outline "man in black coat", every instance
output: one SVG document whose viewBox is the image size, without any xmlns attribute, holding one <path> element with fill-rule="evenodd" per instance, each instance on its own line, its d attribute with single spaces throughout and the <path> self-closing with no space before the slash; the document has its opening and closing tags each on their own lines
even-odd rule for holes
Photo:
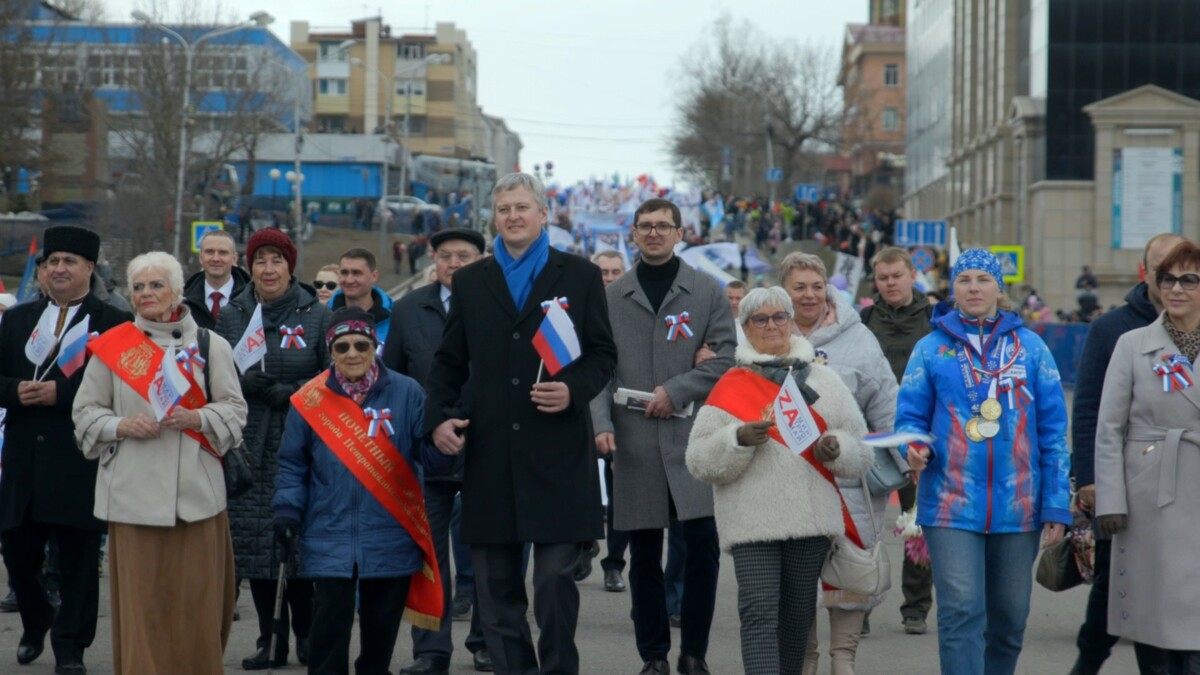
<svg viewBox="0 0 1200 675">
<path fill-rule="evenodd" d="M 231 234 L 223 230 L 210 231 L 201 238 L 199 257 L 202 269 L 187 280 L 184 291 L 184 301 L 189 307 L 198 326 L 214 331 L 220 310 L 239 294 L 250 279 L 250 274 L 238 266 L 238 256 L 235 242 Z"/>
<path fill-rule="evenodd" d="M 431 237 L 437 281 L 405 295 L 393 307 L 382 358 L 386 367 L 413 378 L 426 388 L 436 349 L 440 343 L 451 301 L 452 279 L 456 271 L 480 259 L 486 248 L 484 237 L 477 230 L 449 229 L 437 233 Z M 462 490 L 463 459 L 460 455 L 450 470 L 442 472 L 427 468 L 424 475 L 426 510 L 443 584 L 444 610 L 440 630 L 433 631 L 412 627 L 414 662 L 400 671 L 402 675 L 446 674 L 453 650 L 452 637 L 452 601 L 453 573 L 450 566 L 451 522 L 455 502 Z M 484 641 L 477 602 L 472 601 L 471 627 L 464 646 L 472 652 L 476 670 L 491 671 L 491 660 Z"/>
<path fill-rule="evenodd" d="M 17 648 L 17 662 L 28 665 L 43 652 L 46 632 L 50 631 L 57 673 L 84 674 L 83 655 L 95 637 L 99 592 L 98 570 L 100 537 L 106 526 L 93 516 L 97 462 L 85 460 L 75 441 L 70 408 L 83 376 L 82 365 L 67 376 L 57 361 L 61 337 L 87 317 L 89 332 L 103 332 L 133 317 L 98 299 L 89 287 L 101 244 L 97 234 L 78 227 L 52 227 L 44 233 L 48 297 L 11 307 L 0 324 L 0 406 L 8 410 L 3 472 L 0 481 L 0 540 L 9 577 L 17 596 L 24 631 Z M 52 534 L 58 541 L 62 604 L 56 616 L 38 581 L 47 540 Z"/>
<path fill-rule="evenodd" d="M 1174 234 L 1159 234 L 1146 244 L 1143 260 L 1146 281 L 1138 284 L 1126 294 L 1126 304 L 1105 314 L 1091 324 L 1081 355 L 1072 410 L 1072 465 L 1077 487 L 1079 506 L 1091 514 L 1095 505 L 1094 453 L 1098 414 L 1105 377 L 1114 348 L 1121 335 L 1154 322 L 1162 310 L 1161 293 L 1154 282 L 1158 265 L 1183 238 Z M 1079 656 L 1071 675 L 1095 675 L 1120 639 L 1107 633 L 1107 612 L 1112 541 L 1097 534 L 1095 545 L 1095 573 L 1084 621 L 1077 638 Z M 1141 673 L 1167 673 L 1166 653 L 1151 645 L 1135 644 L 1135 652 Z"/>
<path fill-rule="evenodd" d="M 597 467 L 588 405 L 613 376 L 616 353 L 599 269 L 587 260 L 555 251 L 548 244 L 546 201 L 540 179 L 517 172 L 500 179 L 493 190 L 495 223 L 499 235 L 494 256 L 460 269 L 454 276 L 454 300 L 429 379 L 425 426 L 439 450 L 449 455 L 466 454 L 461 521 L 463 540 L 471 546 L 484 634 L 497 671 L 524 675 L 542 672 L 579 673 L 579 656 L 574 640 L 580 597 L 572 575 L 581 544 L 603 536 Z M 543 301 L 564 305 L 580 347 L 578 358 L 552 376 L 532 344 L 544 319 Z M 533 542 L 535 616 L 541 633 L 536 655 L 525 618 L 528 603 L 521 572 L 523 542 Z M 465 416 L 456 408 L 465 396 L 473 403 Z"/>
</svg>

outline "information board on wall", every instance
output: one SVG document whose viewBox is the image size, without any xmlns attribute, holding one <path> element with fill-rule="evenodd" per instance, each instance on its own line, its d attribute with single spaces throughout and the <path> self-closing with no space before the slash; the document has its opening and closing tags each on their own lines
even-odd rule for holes
<svg viewBox="0 0 1200 675">
<path fill-rule="evenodd" d="M 1167 232 L 1182 233 L 1182 193 L 1183 153 L 1181 148 L 1122 148 L 1114 150 L 1112 196 L 1112 248 L 1141 250 L 1154 235 Z"/>
</svg>

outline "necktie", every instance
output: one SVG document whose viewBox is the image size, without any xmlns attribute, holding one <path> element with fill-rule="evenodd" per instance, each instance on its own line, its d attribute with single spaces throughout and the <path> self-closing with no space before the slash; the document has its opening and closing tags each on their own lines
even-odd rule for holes
<svg viewBox="0 0 1200 675">
<path fill-rule="evenodd" d="M 218 317 L 220 309 L 220 302 L 224 297 L 222 293 L 218 291 L 214 291 L 210 296 L 212 300 L 211 311 L 212 317 L 215 321 Z"/>
</svg>

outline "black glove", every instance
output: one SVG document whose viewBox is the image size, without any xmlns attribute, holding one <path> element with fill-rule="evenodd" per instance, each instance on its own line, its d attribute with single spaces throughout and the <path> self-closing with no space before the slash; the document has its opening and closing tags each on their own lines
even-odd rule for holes
<svg viewBox="0 0 1200 675">
<path fill-rule="evenodd" d="M 758 446 L 766 443 L 769 437 L 769 430 L 774 424 L 770 422 L 761 421 L 759 422 L 749 422 L 739 427 L 736 434 L 738 445 L 744 447 L 749 447 Z"/>
<path fill-rule="evenodd" d="M 1108 514 L 1095 517 L 1095 526 L 1097 531 L 1101 536 L 1110 537 L 1125 530 L 1127 526 L 1127 514 Z"/>
<path fill-rule="evenodd" d="M 290 397 L 294 394 L 296 390 L 291 384 L 277 383 L 269 386 L 263 391 L 262 396 L 263 400 L 272 408 L 276 410 L 286 410 L 290 404 Z"/>
<path fill-rule="evenodd" d="M 283 517 L 276 517 L 273 522 L 275 548 L 281 562 L 291 560 L 295 554 L 296 543 L 299 535 L 300 523 L 294 519 Z"/>
<path fill-rule="evenodd" d="M 840 455 L 840 445 L 838 439 L 831 435 L 825 435 L 818 440 L 814 448 L 814 458 L 819 462 L 824 463 L 836 460 Z"/>
<path fill-rule="evenodd" d="M 259 369 L 254 369 L 244 375 L 242 381 L 242 391 L 244 396 L 260 396 L 276 381 L 266 372 Z"/>
</svg>

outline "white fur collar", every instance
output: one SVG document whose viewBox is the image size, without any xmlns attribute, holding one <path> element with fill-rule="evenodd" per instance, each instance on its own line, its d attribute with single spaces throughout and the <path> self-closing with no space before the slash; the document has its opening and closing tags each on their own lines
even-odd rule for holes
<svg viewBox="0 0 1200 675">
<path fill-rule="evenodd" d="M 793 335 L 790 339 L 790 349 L 786 358 L 805 363 L 812 362 L 815 357 L 815 351 L 810 342 L 805 338 Z M 764 363 L 779 359 L 779 356 L 758 353 L 748 340 L 738 346 L 735 352 L 735 358 L 738 364 Z"/>
</svg>

